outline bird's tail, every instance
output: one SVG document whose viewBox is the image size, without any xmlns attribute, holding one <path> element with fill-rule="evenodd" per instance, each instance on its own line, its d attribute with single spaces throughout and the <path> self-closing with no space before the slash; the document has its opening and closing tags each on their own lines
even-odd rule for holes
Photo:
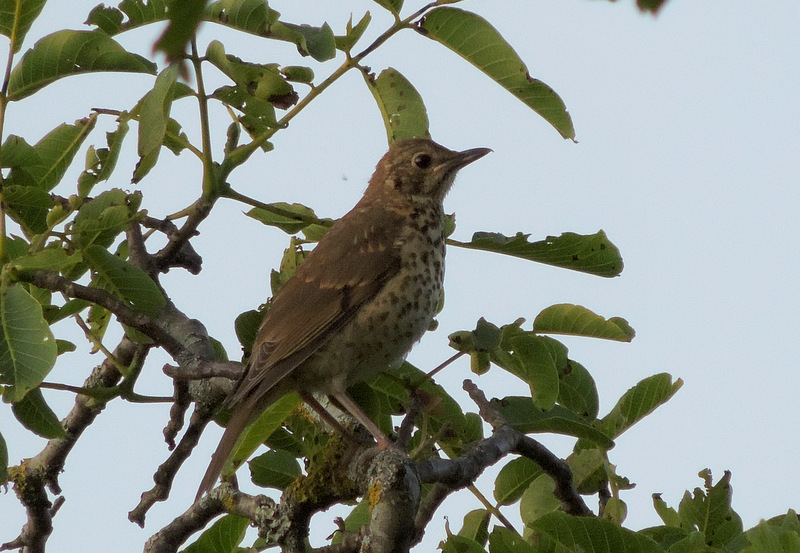
<svg viewBox="0 0 800 553">
<path fill-rule="evenodd" d="M 234 412 L 229 421 L 217 448 L 212 455 L 210 463 L 201 482 L 196 496 L 195 501 L 199 499 L 213 487 L 221 473 L 227 460 L 234 448 L 240 436 L 251 421 L 253 412 L 252 405 L 244 404 L 238 407 Z"/>
</svg>

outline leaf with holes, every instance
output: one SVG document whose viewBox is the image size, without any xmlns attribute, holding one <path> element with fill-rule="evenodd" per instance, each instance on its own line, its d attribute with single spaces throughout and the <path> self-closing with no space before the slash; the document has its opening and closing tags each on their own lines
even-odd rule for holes
<svg viewBox="0 0 800 553">
<path fill-rule="evenodd" d="M 533 261 L 605 277 L 614 277 L 621 273 L 623 266 L 621 255 L 617 247 L 610 241 L 602 230 L 593 235 L 581 235 L 574 233 L 565 233 L 558 237 L 548 236 L 544 241 L 528 242 L 528 235 L 519 232 L 512 238 L 499 233 L 475 232 L 471 241 L 466 243 L 448 239 L 448 243 L 461 247 L 505 254 Z"/>
<path fill-rule="evenodd" d="M 414 138 L 430 138 L 427 110 L 419 93 L 413 86 L 400 72 L 393 68 L 388 68 L 380 73 L 377 78 L 365 74 L 365 79 L 382 115 L 389 142 L 391 144 L 399 140 Z"/>
</svg>

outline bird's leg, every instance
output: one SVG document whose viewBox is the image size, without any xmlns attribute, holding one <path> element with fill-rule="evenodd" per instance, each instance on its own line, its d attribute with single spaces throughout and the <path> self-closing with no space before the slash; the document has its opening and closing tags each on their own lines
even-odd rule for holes
<svg viewBox="0 0 800 553">
<path fill-rule="evenodd" d="M 328 396 L 343 407 L 359 422 L 369 431 L 376 440 L 378 450 L 383 450 L 392 446 L 392 442 L 389 439 L 380 429 L 360 408 L 345 392 L 339 391 L 332 391 Z"/>
<path fill-rule="evenodd" d="M 303 401 L 310 407 L 326 422 L 338 432 L 342 436 L 356 446 L 362 446 L 366 443 L 372 444 L 372 440 L 367 441 L 360 439 L 349 430 L 343 426 L 341 422 L 324 406 L 310 393 L 305 391 L 297 391 Z M 333 402 L 333 398 L 328 398 Z"/>
<path fill-rule="evenodd" d="M 298 394 L 304 402 L 316 412 L 320 417 L 337 431 L 345 437 L 352 438 L 351 433 L 310 393 L 305 391 L 298 391 Z"/>
</svg>

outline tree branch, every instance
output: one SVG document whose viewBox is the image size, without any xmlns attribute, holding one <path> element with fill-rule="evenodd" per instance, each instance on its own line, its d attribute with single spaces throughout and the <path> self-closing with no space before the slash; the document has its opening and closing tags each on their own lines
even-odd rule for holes
<svg viewBox="0 0 800 553">
<path fill-rule="evenodd" d="M 216 517 L 227 512 L 234 512 L 253 520 L 260 520 L 264 518 L 274 518 L 276 507 L 273 501 L 262 495 L 254 497 L 240 492 L 226 484 L 217 488 L 200 500 L 196 502 L 184 513 L 177 517 L 173 521 L 151 537 L 147 542 L 144 549 L 144 553 L 174 553 L 193 534 L 205 526 Z"/>
<path fill-rule="evenodd" d="M 189 457 L 199 441 L 205 427 L 211 420 L 212 413 L 202 409 L 196 409 L 193 413 L 188 427 L 177 446 L 173 446 L 173 450 L 166 460 L 161 464 L 153 475 L 154 487 L 147 491 L 142 493 L 140 501 L 134 509 L 129 512 L 128 519 L 144 528 L 146 513 L 156 502 L 167 500 L 175 476 L 185 460 Z"/>
<path fill-rule="evenodd" d="M 593 514 L 576 489 L 574 485 L 572 472 L 567 463 L 551 452 L 540 443 L 532 438 L 508 426 L 500 413 L 492 406 L 483 393 L 471 380 L 465 380 L 463 387 L 478 406 L 481 417 L 495 428 L 495 432 L 499 429 L 507 429 L 510 439 L 514 442 L 511 451 L 527 457 L 539 465 L 553 480 L 555 484 L 554 496 L 561 501 L 563 510 L 569 514 L 580 516 L 585 516 Z"/>
<path fill-rule="evenodd" d="M 175 267 L 185 268 L 191 275 L 197 275 L 201 271 L 202 265 L 202 258 L 194 249 L 189 241 L 185 240 L 182 245 L 173 252 L 170 258 L 161 259 L 157 260 L 156 264 L 159 271 L 164 272 L 168 272 L 170 268 Z M 160 231 L 170 240 L 179 234 L 179 229 L 173 222 L 168 219 L 161 220 L 150 217 L 144 217 L 141 222 L 143 226 Z"/>
<path fill-rule="evenodd" d="M 28 512 L 28 520 L 18 537 L 13 541 L 3 545 L 5 549 L 20 548 L 32 553 L 43 552 L 47 538 L 52 530 L 52 519 L 62 498 L 56 499 L 55 506 L 51 505 L 45 487 L 55 494 L 61 494 L 57 476 L 63 471 L 65 461 L 78 439 L 105 407 L 105 400 L 78 394 L 75 399 L 75 405 L 63 421 L 65 437 L 51 439 L 40 453 L 8 471 L 13 482 L 15 491 Z M 114 387 L 121 378 L 121 374 L 110 360 L 106 359 L 92 371 L 83 386 L 88 390 Z M 114 357 L 128 366 L 135 361 L 144 363 L 149 346 L 137 343 L 124 336 L 114 352 Z"/>
<path fill-rule="evenodd" d="M 152 339 L 174 357 L 180 356 L 184 348 L 176 339 L 162 328 L 153 318 L 135 311 L 124 302 L 112 294 L 100 288 L 93 288 L 78 284 L 52 271 L 42 270 L 27 270 L 16 273 L 19 280 L 30 283 L 40 288 L 63 293 L 68 297 L 86 300 L 103 307 L 114 314 L 120 322 L 138 330 Z"/>
<path fill-rule="evenodd" d="M 187 246 L 189 239 L 197 234 L 197 229 L 202 221 L 208 217 L 215 199 L 202 197 L 193 204 L 186 221 L 180 229 L 167 235 L 170 241 L 154 256 L 156 267 L 162 272 L 168 271 L 170 267 L 178 265 L 183 266 L 189 252 Z M 199 263 L 195 266 L 199 273 Z M 191 254 L 197 255 L 192 248 Z"/>
</svg>

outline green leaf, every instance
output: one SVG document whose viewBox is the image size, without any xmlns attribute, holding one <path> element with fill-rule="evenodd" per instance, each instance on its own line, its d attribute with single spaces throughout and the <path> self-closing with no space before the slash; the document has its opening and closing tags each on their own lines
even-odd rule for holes
<svg viewBox="0 0 800 553">
<path fill-rule="evenodd" d="M 659 493 L 654 493 L 652 496 L 654 508 L 657 513 L 666 526 L 676 527 L 680 527 L 680 518 L 676 510 L 668 506 Z"/>
<path fill-rule="evenodd" d="M 7 445 L 4 438 L 0 432 L 0 485 L 5 484 L 8 480 L 8 452 Z"/>
<path fill-rule="evenodd" d="M 206 0 L 182 0 L 170 4 L 168 12 L 169 25 L 163 34 L 156 43 L 155 49 L 165 53 L 169 61 L 180 60 L 185 54 L 187 45 L 195 34 L 205 11 Z"/>
<path fill-rule="evenodd" d="M 47 316 L 47 321 L 52 324 L 80 312 L 87 308 L 92 307 L 91 303 L 85 300 L 73 299 L 68 301 L 55 312 L 51 313 Z"/>
<path fill-rule="evenodd" d="M 403 0 L 374 0 L 375 2 L 395 15 L 399 15 L 403 5 Z"/>
<path fill-rule="evenodd" d="M 58 79 L 70 75 L 101 71 L 116 71 L 155 74 L 156 65 L 143 57 L 129 52 L 102 31 L 84 31 L 62 30 L 42 38 L 29 50 L 23 56 L 11 73 L 8 88 L 8 98 L 13 101 L 22 99 L 34 93 Z"/>
<path fill-rule="evenodd" d="M 487 553 L 483 546 L 473 539 L 457 534 L 449 534 L 445 541 L 440 542 L 439 547 L 443 553 Z"/>
<path fill-rule="evenodd" d="M 599 431 L 586 423 L 576 415 L 565 408 L 558 405 L 547 411 L 543 411 L 534 405 L 533 401 L 530 397 L 510 396 L 499 400 L 495 399 L 491 402 L 500 412 L 508 423 L 514 428 L 524 433 L 536 433 L 549 432 L 573 436 L 586 439 L 606 449 L 611 449 L 615 443 L 604 433 Z"/>
<path fill-rule="evenodd" d="M 315 27 L 303 24 L 299 25 L 279 21 L 270 26 L 270 38 L 292 42 L 297 46 L 298 52 L 302 55 L 308 55 L 320 62 L 329 60 L 335 57 L 336 51 L 335 37 L 330 26 L 325 22 L 322 27 Z"/>
<path fill-rule="evenodd" d="M 93 151 L 91 159 L 87 158 L 86 168 L 79 178 L 79 195 L 84 198 L 88 196 L 93 186 L 98 183 L 109 179 L 117 164 L 124 140 L 130 127 L 128 122 L 131 117 L 125 112 L 118 117 L 118 126 L 116 130 L 106 133 L 107 148 L 101 148 Z"/>
<path fill-rule="evenodd" d="M 386 434 L 391 434 L 393 427 L 391 416 L 401 411 L 400 406 L 408 404 L 408 392 L 400 383 L 395 380 L 377 377 L 374 381 L 358 383 L 348 388 L 348 394 L 359 406 L 364 413 Z"/>
<path fill-rule="evenodd" d="M 239 87 L 223 86 L 213 92 L 212 97 L 244 114 L 237 119 L 251 136 L 256 136 L 271 128 L 278 127 L 275 108 L 269 101 L 259 99 L 251 95 L 245 90 Z M 272 149 L 272 145 L 268 141 L 261 149 L 265 151 Z"/>
<path fill-rule="evenodd" d="M 730 543 L 740 538 L 743 529 L 741 519 L 731 507 L 731 499 L 730 472 L 726 470 L 723 477 L 716 485 L 712 483 L 711 472 L 706 468 L 698 474 L 704 479 L 705 489 L 695 488 L 694 494 L 686 492 L 680 503 L 678 512 L 682 522 L 682 527 L 697 528 L 704 536 L 704 544 L 713 547 L 726 548 Z"/>
<path fill-rule="evenodd" d="M 360 39 L 371 21 L 371 16 L 368 10 L 355 26 L 352 25 L 352 13 L 346 27 L 346 32 L 344 36 L 339 36 L 335 37 L 335 42 L 336 48 L 345 52 L 350 52 L 352 48 Z"/>
<path fill-rule="evenodd" d="M 491 513 L 486 509 L 476 509 L 468 513 L 464 516 L 462 528 L 458 533 L 459 536 L 468 538 L 476 542 L 481 545 L 485 545 L 488 540 L 488 525 L 491 518 Z"/>
<path fill-rule="evenodd" d="M 263 317 L 263 313 L 256 310 L 250 310 L 240 314 L 235 320 L 234 325 L 236 336 L 245 352 L 249 352 L 252 348 Z"/>
<path fill-rule="evenodd" d="M 430 138 L 428 117 L 426 108 L 420 95 L 410 82 L 400 73 L 396 69 L 387 68 L 376 78 L 369 74 L 363 73 L 367 84 L 374 97 L 383 118 L 389 144 L 405 139 L 414 138 Z"/>
<path fill-rule="evenodd" d="M 555 484 L 552 478 L 545 474 L 540 474 L 525 490 L 520 500 L 520 513 L 523 523 L 527 526 L 534 521 L 549 513 L 558 510 L 560 506 L 560 501 L 554 496 Z"/>
<path fill-rule="evenodd" d="M 252 459 L 249 463 L 252 481 L 257 485 L 263 487 L 269 487 L 283 490 L 293 482 L 303 473 L 294 455 L 284 450 L 271 450 Z"/>
<path fill-rule="evenodd" d="M 644 379 L 628 390 L 620 399 L 611 412 L 601 420 L 601 427 L 608 436 L 615 438 L 655 409 L 670 399 L 683 383 L 680 378 L 673 384 L 671 375 L 663 372 Z"/>
<path fill-rule="evenodd" d="M 57 339 L 57 354 L 61 355 L 64 353 L 73 352 L 77 350 L 77 346 L 73 343 L 66 340 Z"/>
<path fill-rule="evenodd" d="M 278 20 L 280 15 L 277 11 L 270 9 L 264 0 L 222 0 L 207 6 L 205 19 L 214 22 L 263 37 L 294 43 L 301 55 L 311 55 L 316 61 L 326 61 L 335 57 L 335 38 L 331 29 L 327 23 L 320 27 L 287 23 Z"/>
<path fill-rule="evenodd" d="M 552 408 L 556 401 L 559 391 L 559 376 L 554 357 L 543 339 L 528 333 L 521 333 L 509 340 L 509 344 L 512 349 L 511 353 L 501 349 L 495 349 L 490 355 L 491 360 L 500 367 L 517 376 L 529 385 L 534 403 L 539 409 L 546 410 Z"/>
<path fill-rule="evenodd" d="M 40 389 L 34 388 L 26 394 L 24 398 L 12 405 L 12 410 L 15 416 L 24 427 L 42 437 L 49 439 L 61 438 L 65 436 L 65 431 L 58 418 L 45 401 Z"/>
<path fill-rule="evenodd" d="M 279 271 L 272 270 L 270 277 L 271 279 L 271 289 L 273 297 L 277 294 L 280 289 L 294 274 L 300 264 L 304 260 L 307 253 L 299 247 L 297 238 L 291 236 L 289 247 L 285 250 L 281 260 Z"/>
<path fill-rule="evenodd" d="M 574 484 L 579 494 L 590 495 L 594 494 L 603 489 L 607 489 L 609 480 L 608 463 L 607 456 L 605 452 L 594 447 L 586 449 L 579 449 L 570 454 L 566 459 L 567 464 L 572 472 Z"/>
<path fill-rule="evenodd" d="M 233 514 L 227 514 L 223 517 L 214 523 L 210 528 L 203 532 L 199 538 L 193 543 L 183 550 L 183 553 L 234 553 L 240 550 L 238 547 L 244 537 L 251 521 L 245 517 Z"/>
<path fill-rule="evenodd" d="M 558 403 L 581 417 L 591 420 L 596 419 L 599 409 L 599 399 L 596 384 L 589 371 L 579 363 L 570 360 L 566 371 L 560 375 Z"/>
<path fill-rule="evenodd" d="M 46 0 L 0 0 L 0 34 L 9 37 L 11 41 L 12 54 L 18 52 L 32 24 L 41 12 Z M 19 13 L 15 12 L 19 7 Z"/>
<path fill-rule="evenodd" d="M 22 227 L 26 235 L 30 236 L 45 232 L 48 228 L 46 217 L 49 211 L 54 206 L 54 201 L 48 192 L 35 186 L 9 185 L 3 187 L 3 202 L 9 216 Z"/>
<path fill-rule="evenodd" d="M 526 66 L 514 50 L 490 23 L 476 14 L 456 8 L 443 7 L 432 10 L 426 14 L 419 28 L 422 34 L 443 44 L 464 58 L 486 74 L 549 122 L 564 138 L 574 139 L 575 135 L 572 121 L 563 101 L 548 85 L 531 77 Z"/>
<path fill-rule="evenodd" d="M 95 25 L 107 34 L 112 35 L 151 23 L 167 20 L 167 0 L 121 0 L 119 8 L 109 7 L 100 4 L 91 10 L 86 24 Z"/>
<path fill-rule="evenodd" d="M 567 551 L 589 553 L 664 553 L 662 549 L 651 539 L 619 526 L 609 521 L 594 517 L 583 517 L 571 516 L 560 511 L 556 511 L 545 515 L 528 525 L 535 531 L 548 537 Z"/>
<path fill-rule="evenodd" d="M 266 225 L 274 226 L 282 230 L 288 234 L 296 234 L 310 225 L 324 220 L 318 219 L 313 209 L 298 203 L 291 204 L 283 202 L 277 202 L 267 205 L 271 206 L 269 210 L 262 208 L 254 208 L 247 212 L 246 215 Z M 328 223 L 329 220 L 325 220 L 329 227 L 332 222 Z"/>
<path fill-rule="evenodd" d="M 4 158 L 7 150 L 11 150 L 12 159 L 18 163 L 13 165 L 7 181 L 7 185 L 18 185 L 35 186 L 45 191 L 50 191 L 60 182 L 83 142 L 94 127 L 95 118 L 77 120 L 73 125 L 63 123 L 45 136 L 33 147 L 27 146 L 22 139 L 12 142 L 8 139 L 3 146 Z M 8 160 L 4 159 L 4 165 L 8 164 Z"/>
<path fill-rule="evenodd" d="M 89 310 L 88 323 L 93 336 L 98 340 L 102 340 L 111 322 L 111 313 L 106 309 L 95 304 L 92 304 Z M 95 345 L 91 352 L 95 353 L 99 350 Z"/>
<path fill-rule="evenodd" d="M 622 525 L 627 516 L 627 504 L 621 499 L 614 497 L 610 497 L 604 506 L 602 515 L 603 519 L 608 520 L 617 525 Z"/>
<path fill-rule="evenodd" d="M 545 309 L 534 319 L 533 328 L 535 333 L 560 334 L 590 337 L 629 342 L 634 338 L 635 332 L 623 318 L 617 317 L 606 319 L 581 306 L 570 304 L 556 304 Z"/>
<path fill-rule="evenodd" d="M 489 550 L 493 553 L 539 553 L 544 550 L 531 545 L 520 535 L 517 532 L 501 526 L 495 526 L 492 531 L 489 537 Z"/>
<path fill-rule="evenodd" d="M 5 287 L 0 297 L 0 358 L 0 381 L 11 386 L 4 391 L 4 399 L 12 403 L 20 401 L 29 391 L 37 387 L 53 367 L 57 354 L 57 345 L 53 335 L 42 314 L 42 307 L 21 285 Z"/>
<path fill-rule="evenodd" d="M 300 403 L 300 399 L 296 393 L 289 393 L 270 405 L 248 429 L 243 433 L 223 470 L 223 474 L 228 475 L 233 474 L 241 463 L 250 457 L 253 452 L 276 430 L 281 427 L 284 420 L 295 411 Z"/>
<path fill-rule="evenodd" d="M 495 481 L 494 494 L 495 500 L 501 505 L 509 505 L 519 500 L 523 493 L 528 487 L 539 475 L 543 474 L 543 470 L 538 464 L 526 457 L 519 457 L 508 462 L 501 469 Z"/>
<path fill-rule="evenodd" d="M 279 15 L 277 11 L 270 9 L 264 0 L 222 0 L 211 3 L 206 10 L 206 19 L 236 29 L 261 36 L 267 36 L 270 26 L 277 22 Z"/>
<path fill-rule="evenodd" d="M 84 259 L 97 275 L 96 282 L 103 287 L 127 302 L 136 311 L 153 316 L 157 315 L 167 303 L 159 288 L 146 272 L 139 268 L 112 254 L 102 247 L 97 245 L 90 245 L 82 251 Z"/>
<path fill-rule="evenodd" d="M 141 202 L 141 193 L 129 194 L 119 189 L 109 189 L 81 206 L 73 224 L 73 242 L 79 248 L 85 248 L 92 244 L 96 244 L 105 248 L 109 247 L 120 233 L 124 231 L 132 218 L 136 213 Z"/>
<path fill-rule="evenodd" d="M 11 134 L 2 145 L 2 167 L 8 168 L 18 166 L 28 166 L 40 163 L 39 155 L 33 146 L 29 145 L 23 137 Z"/>
<path fill-rule="evenodd" d="M 132 182 L 139 182 L 155 165 L 159 155 L 161 147 L 164 143 L 178 75 L 178 66 L 170 65 L 158 75 L 152 90 L 147 93 L 140 104 L 139 114 L 138 154 L 140 159 L 136 166 Z"/>
<path fill-rule="evenodd" d="M 21 256 L 14 259 L 9 266 L 19 269 L 41 269 L 59 272 L 65 267 L 75 262 L 75 257 L 80 258 L 80 254 L 68 254 L 67 251 L 59 247 L 48 247 L 39 251 Z"/>
<path fill-rule="evenodd" d="M 688 543 L 687 537 L 690 536 L 690 532 L 686 529 L 668 526 L 657 526 L 640 530 L 640 534 L 648 537 L 656 542 L 665 551 L 669 551 L 672 553 L 687 553 L 695 550 L 690 547 L 688 550 L 682 548 L 683 544 Z M 705 547 L 702 543 L 702 536 L 700 536 L 698 551 L 705 551 Z M 683 541 L 681 545 L 676 545 L 675 549 L 671 549 L 674 544 Z"/>
<path fill-rule="evenodd" d="M 235 56 L 226 54 L 223 45 L 218 41 L 212 41 L 207 48 L 206 56 L 211 63 L 236 83 L 237 88 L 240 93 L 244 93 L 258 100 L 268 102 L 279 108 L 287 108 L 297 102 L 297 94 L 280 72 L 277 64 L 258 64 L 246 62 Z"/>
<path fill-rule="evenodd" d="M 800 523 L 796 512 L 791 509 L 786 514 L 760 523 L 746 533 L 750 546 L 744 549 L 740 553 L 800 553 Z"/>
<path fill-rule="evenodd" d="M 280 68 L 280 72 L 287 81 L 298 82 L 306 84 L 311 84 L 314 79 L 314 72 L 310 67 L 304 66 L 285 66 Z"/>
<path fill-rule="evenodd" d="M 544 240 L 531 243 L 527 241 L 528 235 L 519 232 L 513 237 L 508 237 L 498 233 L 476 232 L 469 243 L 448 239 L 448 243 L 456 246 L 505 254 L 529 260 L 605 277 L 614 277 L 621 273 L 623 266 L 622 259 L 618 249 L 607 238 L 602 230 L 593 235 L 581 235 L 573 233 L 565 233 L 558 237 L 549 236 Z"/>
<path fill-rule="evenodd" d="M 500 345 L 501 332 L 500 328 L 481 317 L 477 322 L 475 330 L 471 331 L 459 331 L 455 332 L 449 336 L 450 346 L 458 351 L 470 353 L 475 352 L 490 352 Z"/>
</svg>

